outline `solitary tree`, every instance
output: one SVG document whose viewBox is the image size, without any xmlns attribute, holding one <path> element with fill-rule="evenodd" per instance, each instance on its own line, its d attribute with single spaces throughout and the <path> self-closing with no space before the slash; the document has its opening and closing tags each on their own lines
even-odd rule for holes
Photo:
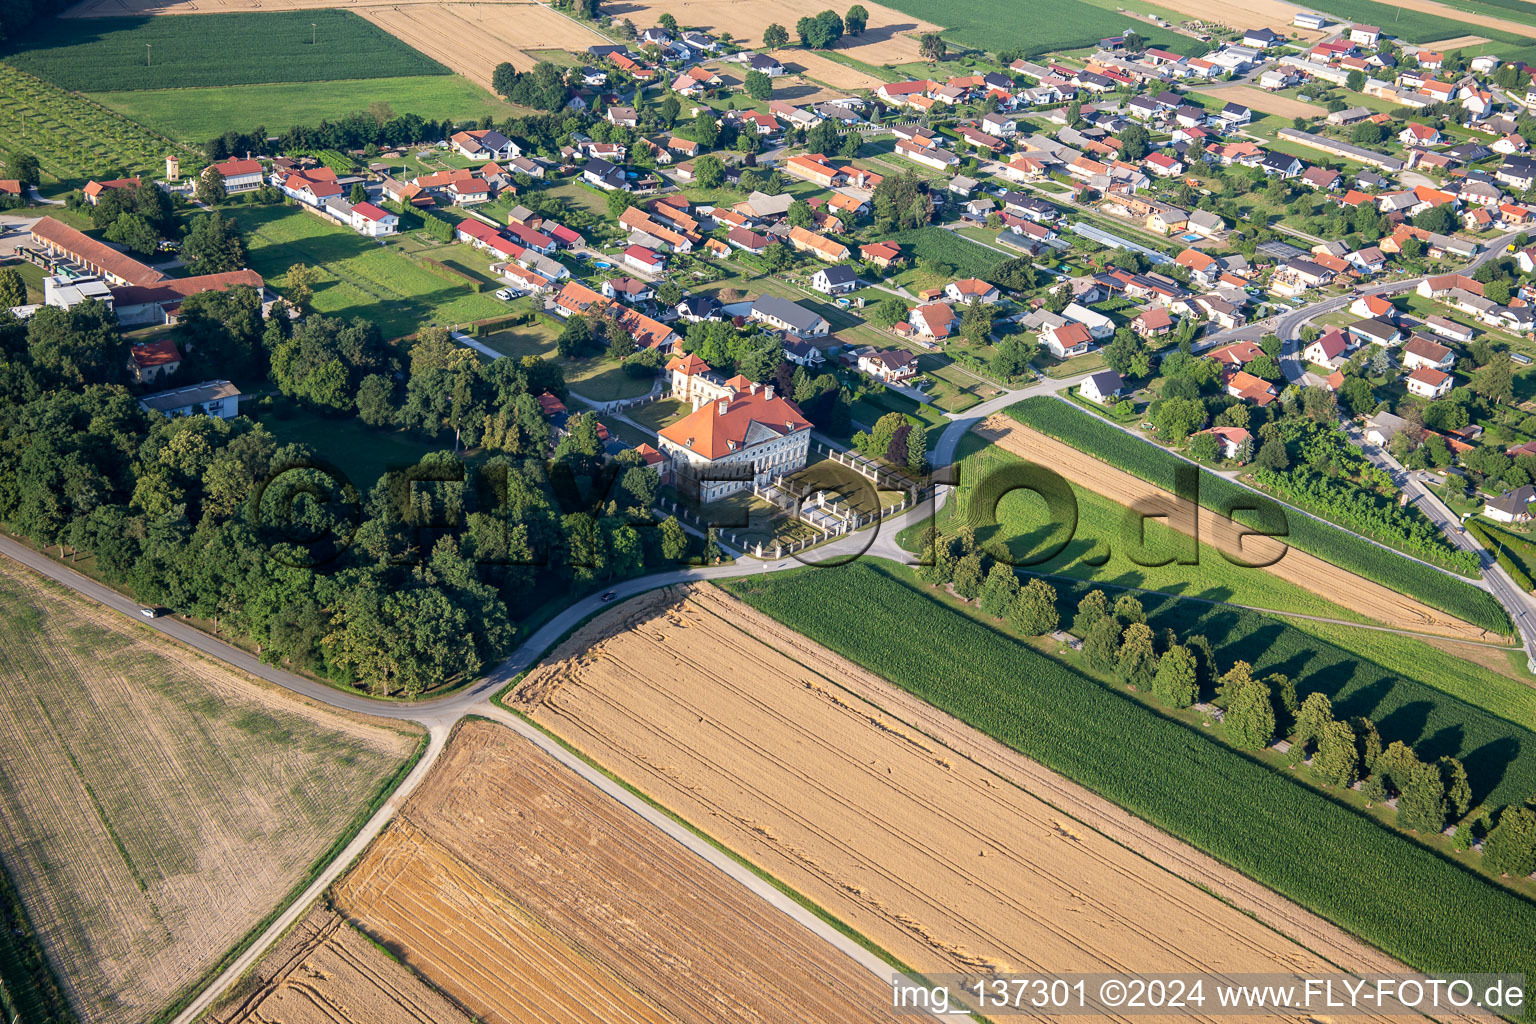
<svg viewBox="0 0 1536 1024">
<path fill-rule="evenodd" d="M 1262 682 L 1252 679 L 1245 664 L 1240 662 L 1243 678 L 1236 681 L 1224 718 L 1227 734 L 1234 744 L 1245 749 L 1264 749 L 1273 741 L 1276 724 L 1269 688 Z"/>
<path fill-rule="evenodd" d="M 941 61 L 946 55 L 948 46 L 938 33 L 924 33 L 920 38 L 920 45 L 919 49 L 920 55 L 932 61 Z"/>
<path fill-rule="evenodd" d="M 25 305 L 27 296 L 25 283 L 18 270 L 14 268 L 0 268 L 0 309 Z"/>
<path fill-rule="evenodd" d="M 849 8 L 844 18 L 844 22 L 847 34 L 851 36 L 858 36 L 864 31 L 869 17 L 868 12 L 862 4 L 856 4 Z"/>
<path fill-rule="evenodd" d="M 785 27 L 776 23 L 767 26 L 763 34 L 763 43 L 766 48 L 777 49 L 785 47 L 789 41 L 789 33 Z"/>
<path fill-rule="evenodd" d="M 1116 660 L 1116 673 L 1120 680 L 1128 686 L 1134 686 L 1140 689 L 1149 688 L 1157 671 L 1157 657 L 1150 628 L 1143 623 L 1136 622 L 1125 629 Z"/>
<path fill-rule="evenodd" d="M 303 263 L 295 263 L 289 269 L 285 277 L 284 297 L 293 305 L 299 307 L 308 306 L 313 296 L 314 286 L 318 279 L 318 272 L 313 268 Z"/>
<path fill-rule="evenodd" d="M 354 183 L 350 191 L 349 198 L 349 202 L 354 205 L 363 203 L 368 201 L 367 191 L 365 185 L 360 181 Z"/>
<path fill-rule="evenodd" d="M 1195 660 L 1189 649 L 1174 643 L 1159 659 L 1156 673 L 1151 684 L 1152 693 L 1161 702 L 1169 707 L 1182 708 L 1192 705 L 1198 697 L 1197 670 Z"/>
<path fill-rule="evenodd" d="M 1106 616 L 1097 622 L 1089 632 L 1083 643 L 1082 650 L 1085 659 L 1091 667 L 1101 672 L 1110 672 L 1116 668 L 1119 650 L 1120 628 L 1112 617 Z"/>
<path fill-rule="evenodd" d="M 224 180 L 221 174 L 210 167 L 203 172 L 198 179 L 194 189 L 193 197 L 195 201 L 205 205 L 214 206 L 218 205 L 226 200 L 227 194 Z"/>
<path fill-rule="evenodd" d="M 1059 617 L 1056 608 L 1057 593 L 1054 587 L 1040 579 L 1031 579 L 1014 598 L 1008 615 L 1014 626 L 1023 634 L 1037 636 L 1052 632 L 1058 627 Z"/>
<path fill-rule="evenodd" d="M 772 98 L 773 83 L 771 77 L 764 73 L 754 70 L 748 70 L 745 76 L 744 89 L 751 98 L 762 101 L 766 101 Z M 745 134 L 744 138 L 753 137 Z"/>
</svg>

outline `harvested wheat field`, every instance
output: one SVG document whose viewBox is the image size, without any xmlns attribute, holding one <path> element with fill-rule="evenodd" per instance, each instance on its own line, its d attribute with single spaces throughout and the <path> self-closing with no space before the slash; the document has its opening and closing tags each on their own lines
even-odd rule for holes
<svg viewBox="0 0 1536 1024">
<path fill-rule="evenodd" d="M 1308 32 L 1292 25 L 1293 16 L 1305 9 L 1282 0 L 1254 0 L 1250 3 L 1242 0 L 1160 0 L 1161 6 L 1194 19 L 1238 29 L 1268 27 L 1282 34 L 1294 34 L 1309 38 L 1323 38 L 1326 33 Z"/>
<path fill-rule="evenodd" d="M 5 781 L 0 790 L 0 846 L 42 943 L 82 1021 L 133 1024 L 153 1017 L 281 902 L 394 775 L 417 744 L 413 735 L 309 706 L 171 643 L 0 558 L 0 746 Z"/>
<path fill-rule="evenodd" d="M 467 720 L 397 819 L 334 891 L 335 906 L 469 1010 L 495 1024 L 537 1020 L 563 1024 L 813 1024 L 891 1020 L 886 985 L 785 915 L 582 780 L 515 732 L 493 722 Z"/>
<path fill-rule="evenodd" d="M 1374 620 L 1398 628 L 1428 632 L 1462 639 L 1493 640 L 1501 639 L 1491 633 L 1272 538 L 1244 534 L 1242 527 L 1202 506 L 1198 510 L 1199 540 L 1242 562 L 1264 565 L 1268 572 Z M 1000 414 L 994 414 L 976 428 L 977 435 L 1020 457 L 1051 468 L 1072 483 L 1125 504 L 1148 498 L 1174 500 L 1168 492 Z M 1167 520 L 1171 526 L 1182 529 L 1182 524 Z"/>
<path fill-rule="evenodd" d="M 762 46 L 762 34 L 768 25 L 777 23 L 793 31 L 799 18 L 819 14 L 828 4 L 817 0 L 624 0 L 606 4 L 603 10 L 617 20 L 628 18 L 641 28 L 654 24 L 663 13 L 671 13 L 682 27 L 701 29 L 716 34 L 728 30 L 738 43 L 751 47 Z M 869 14 L 866 30 L 859 36 L 842 38 L 836 49 L 860 61 L 874 65 L 908 63 L 925 59 L 919 54 L 917 34 L 942 31 L 940 27 L 876 3 L 863 3 Z"/>
<path fill-rule="evenodd" d="M 1488 38 L 1476 35 L 1466 35 L 1435 41 L 1432 45 L 1443 52 L 1483 45 L 1492 42 Z"/>
<path fill-rule="evenodd" d="M 611 42 L 591 29 L 539 4 L 448 3 L 429 5 L 371 6 L 354 8 L 358 14 L 488 90 L 495 66 L 507 61 L 520 71 L 531 69 L 538 60 L 528 50 L 564 49 L 579 54 L 591 46 Z"/>
<path fill-rule="evenodd" d="M 875 89 L 884 84 L 883 80 L 815 52 L 803 49 L 780 49 L 770 54 L 782 63 L 787 70 L 837 89 L 849 91 Z"/>
<path fill-rule="evenodd" d="M 1322 106 L 1279 95 L 1260 88 L 1240 85 L 1231 85 L 1201 91 L 1205 94 L 1227 102 L 1236 102 L 1256 110 L 1289 118 L 1302 117 L 1308 118 L 1324 116 L 1327 112 Z"/>
<path fill-rule="evenodd" d="M 1269 971 L 1404 970 L 1401 965 L 1312 914 L 712 587 L 698 584 L 640 597 L 584 626 L 524 680 L 511 698 L 517 709 L 657 802 L 820 906 L 916 970 L 938 972 Z"/>
<path fill-rule="evenodd" d="M 208 1024 L 470 1024 L 470 1017 L 406 968 L 388 956 L 333 912 L 319 907 L 304 918 L 276 949 L 268 954 L 241 987 L 253 990 L 208 1015 Z"/>
</svg>

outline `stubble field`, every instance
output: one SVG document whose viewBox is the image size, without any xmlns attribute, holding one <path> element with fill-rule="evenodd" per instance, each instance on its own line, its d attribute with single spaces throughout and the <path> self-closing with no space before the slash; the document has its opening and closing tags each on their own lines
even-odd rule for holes
<svg viewBox="0 0 1536 1024">
<path fill-rule="evenodd" d="M 527 677 L 510 699 L 518 709 L 602 766 L 920 971 L 1244 971 L 1401 970 L 1397 963 L 1308 912 L 712 587 L 700 585 L 647 595 L 592 622 Z"/>
<path fill-rule="evenodd" d="M 1485 630 L 1338 567 L 1273 538 L 1241 535 L 1243 531 L 1231 521 L 1201 506 L 1198 524 L 1200 540 L 1239 560 L 1259 564 L 1274 562 L 1263 570 L 1368 617 L 1391 626 L 1464 639 L 1497 640 Z M 976 428 L 977 435 L 1009 452 L 1055 471 L 1070 482 L 1128 506 L 1141 499 L 1172 499 L 1172 494 L 1005 416 L 993 415 Z M 1181 523 L 1169 523 L 1182 531 Z"/>
<path fill-rule="evenodd" d="M 532 68 L 539 58 L 527 51 L 561 49 L 582 55 L 589 47 L 611 42 L 590 28 L 541 4 L 445 3 L 429 5 L 369 6 L 353 8 L 361 16 L 412 45 L 472 81 L 489 89 L 494 68 L 505 60 L 521 72 Z"/>
<path fill-rule="evenodd" d="M 890 1020 L 886 986 L 802 927 L 585 782 L 514 732 L 490 721 L 466 721 L 399 817 L 333 892 L 336 907 L 474 1014 L 494 1024 L 516 1024 L 535 1019 L 556 1024 L 812 1024 Z"/>
<path fill-rule="evenodd" d="M 213 965 L 286 896 L 395 773 L 416 743 L 407 733 L 368 725 L 293 701 L 80 600 L 8 562 L 0 561 L 0 744 L 5 756 L 0 788 L 0 848 L 44 949 L 82 1021 L 124 1024 L 150 1019 Z"/>
<path fill-rule="evenodd" d="M 210 1014 L 208 1024 L 471 1024 L 469 1016 L 329 910 L 318 908 L 305 917 L 281 943 L 265 957 L 246 984 L 255 990 Z"/>
<path fill-rule="evenodd" d="M 1229 102 L 1236 102 L 1262 112 L 1290 118 L 1299 117 L 1311 118 L 1325 116 L 1326 109 L 1318 105 L 1275 94 L 1263 89 L 1250 86 L 1234 85 L 1202 90 L 1204 94 Z"/>
</svg>

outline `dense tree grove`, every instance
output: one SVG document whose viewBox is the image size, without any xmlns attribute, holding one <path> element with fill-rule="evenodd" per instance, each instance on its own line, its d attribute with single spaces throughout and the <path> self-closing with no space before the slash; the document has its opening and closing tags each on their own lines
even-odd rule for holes
<svg viewBox="0 0 1536 1024">
<path fill-rule="evenodd" d="M 317 316 L 292 320 L 281 306 L 265 321 L 254 291 L 239 287 L 186 300 L 181 340 L 192 368 L 271 375 L 285 399 L 329 416 L 350 417 L 484 450 L 485 460 L 471 469 L 448 449 L 387 474 L 374 485 L 340 478 L 319 450 L 280 441 L 254 419 L 167 418 L 143 411 L 125 381 L 126 348 L 109 311 L 97 303 L 41 310 L 25 324 L 0 313 L 0 516 L 19 532 L 72 558 L 91 555 L 100 574 L 148 603 L 163 604 L 250 639 L 268 660 L 286 662 L 382 694 L 416 694 L 428 687 L 472 677 L 514 642 L 517 619 L 538 605 L 540 592 L 602 582 L 689 556 L 688 535 L 652 516 L 659 481 L 632 451 L 605 463 L 595 418 L 576 417 L 548 463 L 549 428 L 535 397 L 545 391 L 566 394 L 560 366 L 535 358 L 481 363 L 441 332 L 424 331 L 404 365 L 382 343 L 375 324 Z"/>
</svg>

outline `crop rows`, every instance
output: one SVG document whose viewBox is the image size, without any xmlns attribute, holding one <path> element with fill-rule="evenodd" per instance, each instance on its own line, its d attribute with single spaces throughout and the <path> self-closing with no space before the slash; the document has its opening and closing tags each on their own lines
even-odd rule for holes
<svg viewBox="0 0 1536 1024">
<path fill-rule="evenodd" d="M 921 259 L 939 261 L 953 268 L 956 277 L 974 277 L 986 279 L 997 265 L 1010 258 L 1006 254 L 995 251 L 942 228 L 929 226 L 895 233 L 891 238 Z"/>
<path fill-rule="evenodd" d="M 987 734 L 1091 789 L 1314 911 L 1420 970 L 1536 971 L 1536 906 L 1290 778 L 1131 700 L 969 617 L 961 615 L 866 560 L 841 567 L 724 582 L 734 595 Z"/>
<path fill-rule="evenodd" d="M 1287 516 L 1287 542 L 1326 561 L 1493 632 L 1507 635 L 1512 629 L 1507 613 L 1491 594 L 1434 568 L 1392 552 L 1344 530 L 1304 515 Z M 1167 490 L 1174 491 L 1174 470 L 1184 462 L 1175 456 L 1051 397 L 1036 397 L 1007 408 L 1008 416 Z M 1199 504 L 1218 511 L 1252 505 L 1254 492 L 1201 469 L 1199 477 Z M 1242 512 L 1232 517 L 1243 522 Z"/>
<path fill-rule="evenodd" d="M 46 22 L 28 40 L 28 48 L 6 58 L 18 67 L 66 89 L 90 92 L 302 82 L 449 74 L 447 68 L 369 22 L 347 11 L 316 10 L 267 13 L 239 13 L 128 19 L 57 19 Z"/>
<path fill-rule="evenodd" d="M 1076 0 L 1032 0 L 1027 9 L 1028 17 L 1020 17 L 1024 9 L 1011 0 L 971 0 L 963 5 L 944 0 L 894 0 L 888 5 L 909 15 L 945 26 L 944 37 L 983 50 L 1016 49 L 1032 54 L 1093 46 L 1101 39 L 1127 30 L 1127 19 L 1113 11 Z M 1175 50 L 1194 41 L 1187 36 L 1165 32 L 1143 23 L 1135 23 L 1137 30 L 1158 45 L 1170 45 Z"/>
<path fill-rule="evenodd" d="M 61 180 L 82 180 L 93 177 L 115 177 L 119 172 L 152 174 L 162 169 L 165 155 L 186 151 L 180 146 L 87 99 L 70 94 L 7 63 L 0 63 L 0 145 L 33 153 L 45 172 Z"/>
</svg>

